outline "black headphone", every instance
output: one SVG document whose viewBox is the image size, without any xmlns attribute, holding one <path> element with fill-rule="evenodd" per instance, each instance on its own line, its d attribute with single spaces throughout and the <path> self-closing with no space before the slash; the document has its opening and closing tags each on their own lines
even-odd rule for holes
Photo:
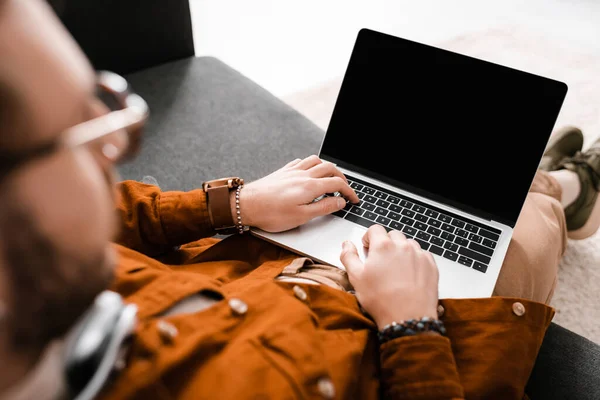
<svg viewBox="0 0 600 400">
<path fill-rule="evenodd" d="M 129 340 L 132 336 L 137 322 L 137 306 L 124 303 L 120 295 L 111 291 L 105 291 L 99 294 L 91 308 L 83 315 L 68 335 L 65 342 L 64 365 L 64 372 L 68 398 L 78 400 L 92 400 L 106 384 L 114 373 L 119 371 L 125 364 L 125 358 Z"/>
</svg>

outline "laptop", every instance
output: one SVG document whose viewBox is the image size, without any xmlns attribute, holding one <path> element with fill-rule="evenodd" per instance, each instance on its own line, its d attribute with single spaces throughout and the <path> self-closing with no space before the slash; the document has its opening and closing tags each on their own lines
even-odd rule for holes
<svg viewBox="0 0 600 400">
<path fill-rule="evenodd" d="M 323 161 L 334 163 L 343 172 L 361 200 L 359 205 L 347 204 L 346 208 L 333 214 L 317 218 L 297 228 L 285 232 L 271 233 L 256 229 L 251 230 L 252 234 L 323 263 L 344 268 L 340 260 L 341 244 L 345 239 L 353 241 L 363 262 L 366 254 L 361 241 L 369 225 L 380 224 L 388 230 L 396 229 L 418 242 L 423 249 L 432 253 L 439 269 L 439 298 L 471 298 L 492 296 L 514 228 L 566 95 L 568 86 L 563 82 L 369 29 L 361 29 L 357 36 L 331 119 L 318 155 Z"/>
</svg>

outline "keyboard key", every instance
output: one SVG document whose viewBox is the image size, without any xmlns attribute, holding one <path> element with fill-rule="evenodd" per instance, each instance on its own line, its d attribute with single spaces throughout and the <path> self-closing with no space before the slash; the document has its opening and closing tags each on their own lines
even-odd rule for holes
<svg viewBox="0 0 600 400">
<path fill-rule="evenodd" d="M 391 220 L 399 221 L 401 217 L 401 215 L 390 211 L 387 216 L 387 217 L 393 219 Z"/>
<path fill-rule="evenodd" d="M 402 231 L 403 232 L 407 235 L 411 235 L 411 237 L 415 235 L 417 232 L 418 231 L 414 228 L 409 226 L 405 226 Z"/>
<path fill-rule="evenodd" d="M 357 206 L 353 206 L 350 210 L 350 212 L 360 216 L 361 214 L 362 216 L 365 211 L 365 210 Z"/>
<path fill-rule="evenodd" d="M 460 254 L 468 257 L 485 264 L 489 264 L 491 260 L 491 258 L 486 256 L 482 254 L 469 249 L 465 247 L 460 246 L 458 252 Z"/>
<path fill-rule="evenodd" d="M 415 212 L 408 209 L 403 209 L 405 210 L 402 210 L 401 214 L 413 218 L 415 214 Z"/>
<path fill-rule="evenodd" d="M 389 202 L 379 199 L 381 200 L 377 200 L 376 205 L 384 208 L 388 208 L 390 204 Z"/>
<path fill-rule="evenodd" d="M 473 241 L 477 243 L 481 243 L 483 239 L 482 237 L 475 234 L 470 234 L 469 236 L 469 240 Z"/>
<path fill-rule="evenodd" d="M 426 208 L 422 206 L 418 205 L 415 204 L 411 209 L 419 213 L 424 213 L 426 210 Z"/>
<path fill-rule="evenodd" d="M 446 223 L 443 223 L 441 227 L 441 229 L 447 232 L 452 233 L 454 232 L 455 228 L 452 226 Z"/>
<path fill-rule="evenodd" d="M 471 267 L 474 261 L 466 257 L 462 256 L 460 256 L 458 260 L 458 263 L 466 266 Z"/>
<path fill-rule="evenodd" d="M 468 246 L 469 242 L 469 241 L 465 239 L 460 237 L 456 237 L 454 241 L 457 244 L 463 246 Z"/>
<path fill-rule="evenodd" d="M 463 238 L 467 238 L 469 234 L 469 232 L 461 229 L 458 229 L 455 233 L 456 235 L 461 237 Z"/>
<path fill-rule="evenodd" d="M 376 191 L 375 189 L 371 188 L 365 186 L 361 191 L 369 195 L 373 195 Z"/>
<path fill-rule="evenodd" d="M 438 246 L 443 247 L 443 246 L 445 242 L 444 240 L 439 238 L 440 237 L 434 237 L 432 236 L 430 240 L 430 242 Z"/>
<path fill-rule="evenodd" d="M 426 223 L 429 218 L 426 216 L 422 214 L 416 214 L 414 218 L 419 221 L 422 222 Z"/>
<path fill-rule="evenodd" d="M 484 229 L 479 229 L 481 230 L 477 233 L 480 235 L 486 238 L 490 239 L 494 241 L 498 241 L 499 237 L 499 235 L 495 233 L 490 232 Z"/>
<path fill-rule="evenodd" d="M 416 221 L 414 225 L 415 228 L 425 231 L 428 227 L 427 225 L 421 222 L 417 221 Z"/>
<path fill-rule="evenodd" d="M 479 229 L 479 228 L 475 226 L 470 224 L 466 224 L 465 229 L 466 230 L 472 233 L 477 233 Z"/>
<path fill-rule="evenodd" d="M 440 228 L 442 223 L 441 221 L 430 218 L 430 221 L 429 219 L 428 224 L 437 228 Z"/>
<path fill-rule="evenodd" d="M 441 214 L 436 218 L 439 220 L 446 223 L 450 223 L 452 219 L 452 218 L 446 215 L 442 214 Z"/>
<path fill-rule="evenodd" d="M 383 216 L 386 216 L 388 212 L 386 209 L 379 207 L 378 207 L 373 211 L 376 213 Z"/>
<path fill-rule="evenodd" d="M 443 247 L 448 250 L 455 252 L 458 250 L 459 246 L 456 244 L 452 243 L 448 241 L 444 244 L 444 246 Z"/>
<path fill-rule="evenodd" d="M 402 207 L 392 204 L 389 207 L 390 210 L 397 213 L 400 213 L 403 209 Z"/>
<path fill-rule="evenodd" d="M 347 210 L 342 210 L 344 209 L 337 211 L 332 213 L 332 216 L 333 215 L 337 216 L 343 219 L 347 212 L 345 211 Z"/>
<path fill-rule="evenodd" d="M 347 214 L 345 219 L 352 222 L 356 223 L 364 227 L 368 228 L 373 225 L 374 225 L 374 221 L 370 221 L 358 216 L 351 213 L 350 213 L 348 214 Z"/>
<path fill-rule="evenodd" d="M 442 238 L 447 240 L 453 242 L 455 238 L 455 235 L 451 234 L 447 232 L 442 232 L 441 236 Z"/>
<path fill-rule="evenodd" d="M 451 225 L 455 226 L 459 228 L 463 228 L 465 226 L 465 222 L 461 221 L 457 219 L 453 219 L 451 223 Z"/>
<path fill-rule="evenodd" d="M 361 202 L 360 207 L 361 208 L 366 210 L 373 211 L 375 210 L 376 206 L 370 203 L 365 202 Z"/>
<path fill-rule="evenodd" d="M 413 236 L 406 234 L 405 235 L 406 239 L 413 239 Z"/>
<path fill-rule="evenodd" d="M 482 263 L 475 261 L 473 266 L 473 270 L 474 269 L 481 272 L 485 273 L 488 267 L 488 266 Z"/>
<path fill-rule="evenodd" d="M 382 216 L 378 216 L 380 217 L 377 217 L 376 222 L 382 225 L 387 226 L 391 221 L 391 220 Z"/>
<path fill-rule="evenodd" d="M 416 236 L 417 236 L 417 238 L 427 241 L 430 239 L 431 235 L 426 233 L 422 231 L 419 231 Z"/>
<path fill-rule="evenodd" d="M 448 250 L 446 250 L 442 256 L 453 261 L 456 261 L 458 257 L 458 254 L 455 253 Z"/>
<path fill-rule="evenodd" d="M 366 193 L 360 192 L 356 192 L 356 193 L 358 197 L 358 198 L 362 200 L 364 198 L 365 194 Z"/>
<path fill-rule="evenodd" d="M 444 251 L 444 249 L 435 245 L 431 245 L 431 246 L 429 249 L 430 252 L 437 255 L 442 255 Z"/>
<path fill-rule="evenodd" d="M 388 195 L 382 192 L 378 191 L 376 191 L 374 195 L 376 197 L 380 199 L 381 199 L 385 200 L 388 196 Z"/>
<path fill-rule="evenodd" d="M 375 221 L 378 216 L 378 215 L 374 213 L 369 211 L 365 211 L 365 214 L 364 212 L 363 217 L 372 221 Z"/>
<path fill-rule="evenodd" d="M 365 195 L 364 199 L 363 200 L 370 203 L 375 204 L 377 200 L 377 198 L 371 195 Z"/>
<path fill-rule="evenodd" d="M 437 218 L 439 214 L 438 212 L 431 210 L 427 209 L 429 210 L 426 210 L 425 215 L 430 217 L 433 218 Z"/>
<path fill-rule="evenodd" d="M 393 229 L 400 231 L 403 229 L 404 225 L 394 221 L 391 221 L 390 226 Z"/>
<path fill-rule="evenodd" d="M 388 195 L 387 201 L 388 201 L 393 204 L 399 204 L 400 200 L 400 199 L 397 198 L 390 195 L 389 197 Z"/>
<path fill-rule="evenodd" d="M 433 227 L 429 226 L 431 227 L 428 227 L 427 232 L 433 235 L 438 236 L 441 234 L 441 230 L 437 228 Z"/>
<path fill-rule="evenodd" d="M 345 204 L 344 210 L 349 211 L 354 205 L 352 203 L 348 202 L 346 202 L 346 206 Z"/>
<path fill-rule="evenodd" d="M 473 242 L 471 242 L 468 247 L 472 250 L 474 250 L 484 254 L 488 256 L 492 256 L 494 251 L 492 251 L 494 250 L 489 248 L 478 244 Z"/>
<path fill-rule="evenodd" d="M 413 239 L 418 242 L 420 246 L 423 250 L 428 250 L 430 246 L 431 245 L 427 242 L 422 240 L 417 237 Z"/>
<path fill-rule="evenodd" d="M 411 226 L 413 225 L 415 221 L 407 217 L 402 217 L 400 221 L 401 222 L 407 225 Z"/>
<path fill-rule="evenodd" d="M 354 182 L 350 184 L 350 187 L 354 189 L 355 191 L 359 191 L 363 189 L 364 186 L 358 183 Z"/>
<path fill-rule="evenodd" d="M 493 241 L 488 239 L 484 239 L 482 243 L 484 245 L 489 247 L 493 249 L 496 245 L 496 242 Z"/>
<path fill-rule="evenodd" d="M 414 204 L 406 200 L 401 200 L 400 203 L 401 206 L 409 208 L 413 207 L 411 206 Z"/>
</svg>

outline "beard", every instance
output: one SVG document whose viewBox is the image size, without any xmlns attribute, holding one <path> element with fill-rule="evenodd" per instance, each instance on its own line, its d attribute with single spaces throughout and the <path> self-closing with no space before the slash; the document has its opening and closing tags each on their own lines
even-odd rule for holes
<svg viewBox="0 0 600 400">
<path fill-rule="evenodd" d="M 106 249 L 102 249 L 93 254 L 80 255 L 76 249 L 69 251 L 59 248 L 37 228 L 37 224 L 22 212 L 11 212 L 9 217 L 12 221 L 2 221 L 11 228 L 2 240 L 3 253 L 9 280 L 11 294 L 8 306 L 7 325 L 11 333 L 12 343 L 15 349 L 41 349 L 53 340 L 66 334 L 79 318 L 90 306 L 97 295 L 108 287 L 114 275 Z"/>
</svg>

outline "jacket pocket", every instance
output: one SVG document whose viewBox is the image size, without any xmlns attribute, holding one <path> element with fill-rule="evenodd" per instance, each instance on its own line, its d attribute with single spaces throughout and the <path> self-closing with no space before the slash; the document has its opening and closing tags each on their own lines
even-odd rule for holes
<svg viewBox="0 0 600 400">
<path fill-rule="evenodd" d="M 290 327 L 283 327 L 274 331 L 265 333 L 253 341 L 254 345 L 273 369 L 279 372 L 282 378 L 286 380 L 293 394 L 293 398 L 304 399 L 323 398 L 322 392 L 324 385 L 331 388 L 333 384 L 328 364 L 319 332 L 310 321 L 304 321 Z"/>
</svg>

